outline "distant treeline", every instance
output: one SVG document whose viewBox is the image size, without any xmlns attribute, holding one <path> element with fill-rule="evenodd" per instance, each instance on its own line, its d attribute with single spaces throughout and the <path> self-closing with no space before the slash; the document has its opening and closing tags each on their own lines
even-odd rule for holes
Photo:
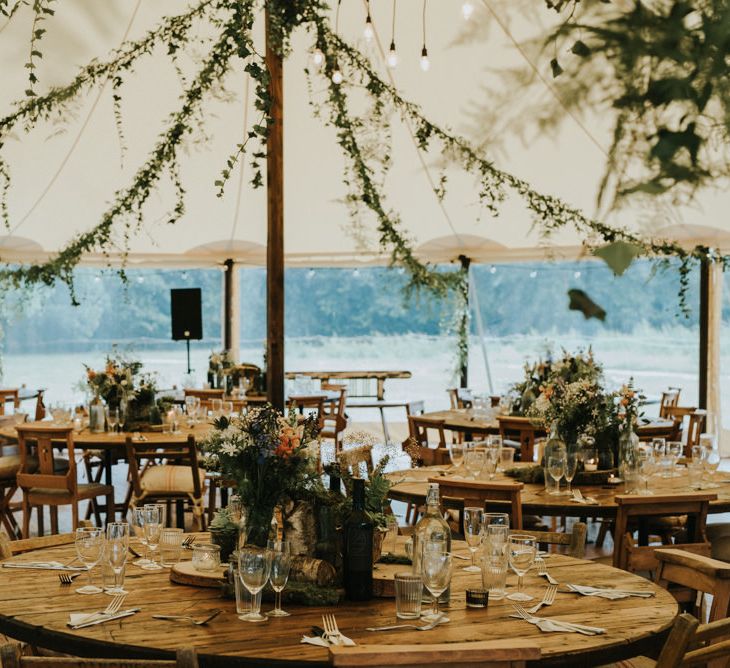
<svg viewBox="0 0 730 668">
<path fill-rule="evenodd" d="M 656 328 L 680 325 L 697 326 L 697 309 L 688 320 L 678 312 L 678 273 L 672 268 L 655 273 L 650 262 L 637 262 L 621 278 L 615 278 L 606 266 L 598 262 L 544 263 L 481 265 L 472 267 L 485 328 L 491 336 L 507 336 L 534 332 L 571 330 L 588 336 L 605 331 L 630 332 L 638 326 Z M 128 270 L 129 281 L 125 286 L 115 273 L 81 268 L 77 272 L 77 284 L 82 306 L 72 308 L 65 286 L 35 290 L 31 295 L 7 295 L 2 311 L 5 353 L 76 349 L 80 346 L 108 348 L 111 341 L 137 341 L 146 345 L 159 345 L 170 339 L 170 288 L 202 287 L 204 330 L 207 345 L 220 339 L 222 274 L 219 270 Z M 454 315 L 454 303 L 423 295 L 404 300 L 405 275 L 388 268 L 338 269 L 289 269 L 286 274 L 286 334 L 292 337 L 419 333 L 433 335 L 447 331 Z M 241 338 L 262 342 L 265 338 L 265 270 L 241 269 Z M 585 321 L 581 313 L 568 311 L 567 289 L 575 287 L 585 291 L 608 312 L 605 322 Z M 697 275 L 692 275 L 689 304 L 697 304 Z"/>
</svg>

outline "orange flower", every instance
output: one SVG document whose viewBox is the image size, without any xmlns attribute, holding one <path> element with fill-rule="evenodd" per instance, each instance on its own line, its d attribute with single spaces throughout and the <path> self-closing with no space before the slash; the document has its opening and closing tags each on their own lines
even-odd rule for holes
<svg viewBox="0 0 730 668">
<path fill-rule="evenodd" d="M 93 369 L 87 369 L 87 377 L 89 381 L 93 381 L 97 374 L 96 373 Z"/>
<path fill-rule="evenodd" d="M 279 437 L 279 444 L 275 451 L 275 456 L 286 457 L 292 454 L 293 450 L 297 448 L 301 443 L 301 438 L 297 430 L 287 425 L 282 431 Z"/>
</svg>

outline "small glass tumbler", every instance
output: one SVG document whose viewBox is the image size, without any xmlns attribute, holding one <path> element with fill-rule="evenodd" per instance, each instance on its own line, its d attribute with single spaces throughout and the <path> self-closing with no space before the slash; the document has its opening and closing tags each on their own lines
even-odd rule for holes
<svg viewBox="0 0 730 668">
<path fill-rule="evenodd" d="M 481 569 L 483 588 L 489 591 L 489 601 L 502 600 L 506 596 L 507 566 L 507 558 L 506 554 L 496 554 L 493 552 L 482 558 Z"/>
<path fill-rule="evenodd" d="M 412 619 L 419 618 L 421 614 L 421 603 L 423 595 L 423 585 L 422 578 L 418 575 L 411 572 L 400 572 L 395 574 L 395 584 L 396 616 L 401 619 Z"/>
<path fill-rule="evenodd" d="M 179 528 L 166 528 L 161 531 L 159 544 L 160 558 L 161 565 L 165 567 L 171 566 L 179 561 L 182 548 L 183 529 Z"/>
<path fill-rule="evenodd" d="M 210 572 L 215 570 L 220 567 L 220 546 L 209 543 L 194 543 L 193 547 L 192 562 L 194 568 L 199 571 L 204 572 Z"/>
</svg>

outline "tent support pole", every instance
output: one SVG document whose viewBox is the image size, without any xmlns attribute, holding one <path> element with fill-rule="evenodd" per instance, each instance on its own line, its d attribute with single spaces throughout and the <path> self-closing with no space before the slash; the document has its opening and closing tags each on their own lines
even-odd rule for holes
<svg viewBox="0 0 730 668">
<path fill-rule="evenodd" d="M 469 321 L 469 302 L 470 292 L 469 288 L 470 280 L 470 272 L 469 270 L 471 259 L 461 254 L 458 259 L 460 260 L 462 270 L 466 273 L 467 281 L 466 293 L 464 296 L 464 307 L 460 329 L 462 332 L 466 330 L 467 334 L 467 350 L 466 355 L 462 362 L 460 370 L 460 388 L 468 388 L 468 343 Z"/>
<path fill-rule="evenodd" d="M 275 52 L 270 33 L 271 24 L 267 5 L 265 12 L 266 26 L 266 62 L 270 77 L 269 91 L 271 99 L 270 115 L 271 119 L 267 142 L 267 347 L 267 393 L 269 402 L 277 409 L 284 411 L 284 217 L 283 124 L 283 57 Z"/>
<path fill-rule="evenodd" d="M 223 346 L 233 361 L 238 362 L 240 345 L 239 328 L 239 308 L 238 269 L 232 258 L 224 261 L 223 290 Z"/>
<path fill-rule="evenodd" d="M 708 404 L 708 376 L 710 317 L 709 291 L 710 283 L 711 262 L 707 258 L 703 258 L 700 265 L 699 316 L 699 380 L 698 403 L 699 408 L 706 409 Z"/>
<path fill-rule="evenodd" d="M 476 282 L 472 280 L 470 274 L 469 288 L 470 286 L 470 296 L 472 303 L 472 307 L 474 311 L 480 343 L 486 371 L 489 391 L 490 395 L 494 395 L 494 389 L 487 349 L 486 344 L 486 339 L 478 295 Z"/>
</svg>

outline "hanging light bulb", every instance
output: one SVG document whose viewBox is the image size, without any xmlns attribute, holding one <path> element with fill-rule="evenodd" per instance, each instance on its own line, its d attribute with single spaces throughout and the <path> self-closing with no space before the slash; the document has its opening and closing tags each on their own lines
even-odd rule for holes
<svg viewBox="0 0 730 668">
<path fill-rule="evenodd" d="M 389 51 L 387 57 L 387 63 L 388 67 L 393 68 L 397 66 L 398 62 L 398 58 L 395 46 L 395 42 L 391 40 Z"/>
<path fill-rule="evenodd" d="M 368 14 L 366 20 L 365 26 L 363 31 L 363 35 L 365 39 L 368 43 L 372 42 L 374 35 L 374 31 L 370 14 Z"/>
<path fill-rule="evenodd" d="M 337 85 L 341 84 L 343 80 L 343 76 L 339 68 L 336 68 L 333 72 L 331 76 L 331 79 L 333 83 Z"/>
<path fill-rule="evenodd" d="M 317 47 L 312 53 L 312 60 L 315 66 L 321 67 L 324 62 L 324 53 Z"/>
<path fill-rule="evenodd" d="M 467 1 L 462 4 L 462 15 L 465 20 L 469 20 L 473 14 L 474 10 L 474 6 L 472 2 Z"/>
<path fill-rule="evenodd" d="M 430 68 L 430 61 L 428 57 L 428 52 L 425 44 L 422 49 L 420 61 L 420 66 L 423 72 L 427 72 Z"/>
</svg>

